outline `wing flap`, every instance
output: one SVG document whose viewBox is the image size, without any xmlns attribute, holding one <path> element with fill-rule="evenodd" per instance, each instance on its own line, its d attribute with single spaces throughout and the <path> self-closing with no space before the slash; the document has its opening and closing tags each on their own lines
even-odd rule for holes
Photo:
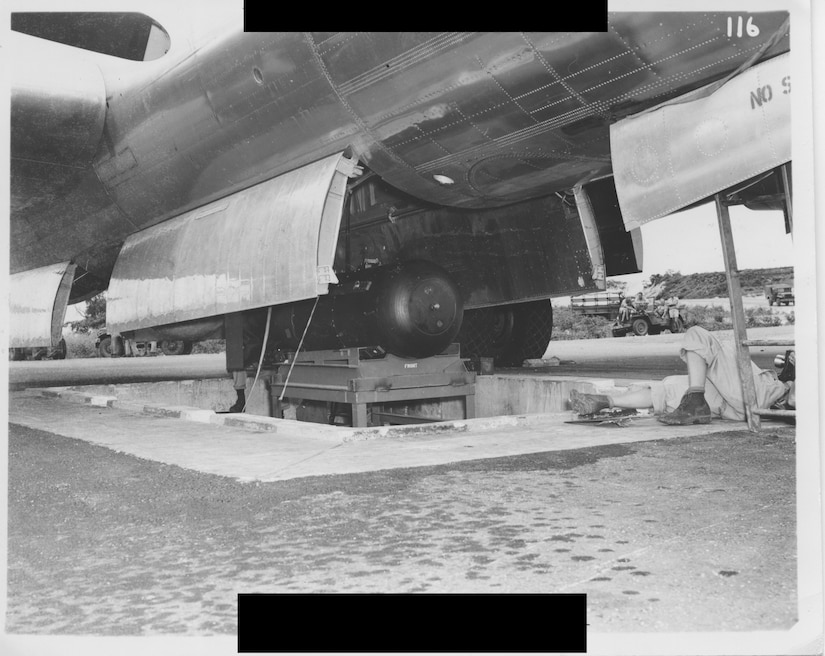
<svg viewBox="0 0 825 656">
<path fill-rule="evenodd" d="M 337 154 L 242 191 L 137 233 L 127 239 L 116 262 L 108 292 L 107 319 L 109 330 L 115 333 L 175 323 L 312 298 L 327 293 L 329 283 L 337 283 L 332 268 L 342 213 L 347 176 L 354 174 L 353 162 Z"/>
<path fill-rule="evenodd" d="M 611 147 L 616 188 L 626 228 L 630 229 L 682 209 L 791 160 L 790 54 L 784 54 L 745 70 L 708 95 L 699 90 L 693 100 L 666 105 L 611 125 Z"/>
<path fill-rule="evenodd" d="M 10 348 L 27 348 L 47 346 L 57 347 L 61 338 L 67 305 L 76 266 L 67 261 L 12 275 L 9 281 L 9 312 Z"/>
</svg>

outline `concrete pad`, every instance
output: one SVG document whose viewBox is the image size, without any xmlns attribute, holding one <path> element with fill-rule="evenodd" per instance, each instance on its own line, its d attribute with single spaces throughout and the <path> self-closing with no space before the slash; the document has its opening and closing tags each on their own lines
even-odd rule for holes
<svg viewBox="0 0 825 656">
<path fill-rule="evenodd" d="M 216 474 L 242 480 L 276 481 L 311 476 L 352 473 L 434 465 L 507 456 L 705 434 L 742 428 L 742 422 L 717 421 L 703 426 L 666 426 L 652 419 L 641 420 L 631 427 L 566 424 L 572 413 L 485 418 L 432 424 L 361 429 L 342 428 L 269 418 L 249 418 L 243 415 L 223 415 L 223 424 L 187 421 L 185 408 L 151 408 L 101 407 L 62 398 L 29 391 L 11 393 L 8 421 L 86 441 L 139 457 L 202 472 Z M 264 424 L 275 430 L 261 430 Z"/>
<path fill-rule="evenodd" d="M 215 416 L 209 421 L 239 426 L 243 424 L 254 430 L 276 430 L 271 421 L 272 409 L 266 384 L 247 384 L 246 409 L 242 415 L 218 411 L 229 407 L 236 397 L 230 381 L 202 380 L 172 380 L 170 381 L 39 388 L 43 394 L 85 403 L 114 405 L 177 417 L 187 408 L 213 411 Z M 475 419 L 519 415 L 551 414 L 567 410 L 570 391 L 575 388 L 581 391 L 609 394 L 623 393 L 630 385 L 651 382 L 637 379 L 629 381 L 607 378 L 510 373 L 480 376 L 475 379 Z M 395 406 L 395 412 L 427 418 L 431 421 L 442 422 L 465 419 L 464 399 L 415 400 L 407 402 L 403 407 Z M 323 424 L 315 424 L 319 429 L 332 428 Z M 283 431 L 287 425 L 279 423 L 277 430 Z"/>
</svg>

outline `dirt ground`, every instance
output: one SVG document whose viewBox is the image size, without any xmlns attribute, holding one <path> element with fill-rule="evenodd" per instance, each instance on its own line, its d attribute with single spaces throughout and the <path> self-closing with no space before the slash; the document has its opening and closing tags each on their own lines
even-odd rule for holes
<svg viewBox="0 0 825 656">
<path fill-rule="evenodd" d="M 237 593 L 505 593 L 586 592 L 590 632 L 725 631 L 786 630 L 797 620 L 794 437 L 787 429 L 756 436 L 746 431 L 474 461 L 449 465 L 308 478 L 272 483 L 241 482 L 136 458 L 70 438 L 14 425 L 10 426 L 8 632 L 47 635 L 233 635 L 237 630 Z"/>
</svg>

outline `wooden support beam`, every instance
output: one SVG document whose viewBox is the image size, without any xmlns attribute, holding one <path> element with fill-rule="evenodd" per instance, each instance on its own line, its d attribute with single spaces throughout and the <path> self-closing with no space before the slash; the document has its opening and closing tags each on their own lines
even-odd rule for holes
<svg viewBox="0 0 825 656">
<path fill-rule="evenodd" d="M 795 339 L 770 339 L 766 340 L 762 339 L 747 339 L 742 342 L 744 346 L 752 347 L 775 346 L 795 346 Z"/>
<path fill-rule="evenodd" d="M 786 229 L 789 234 L 793 235 L 792 189 L 792 182 L 790 164 L 786 163 L 780 167 L 782 184 L 784 196 L 784 209 L 786 224 Z"/>
<path fill-rule="evenodd" d="M 758 409 L 758 407 L 755 411 L 759 416 L 795 418 L 796 416 L 796 409 Z"/>
<path fill-rule="evenodd" d="M 754 411 L 756 407 L 756 394 L 749 348 L 744 344 L 747 340 L 746 323 L 742 299 L 741 286 L 735 252 L 728 206 L 721 194 L 716 194 L 715 199 L 725 267 L 727 284 L 732 314 L 737 362 L 744 401 L 746 418 L 749 430 L 755 431 L 760 429 L 760 417 Z"/>
</svg>

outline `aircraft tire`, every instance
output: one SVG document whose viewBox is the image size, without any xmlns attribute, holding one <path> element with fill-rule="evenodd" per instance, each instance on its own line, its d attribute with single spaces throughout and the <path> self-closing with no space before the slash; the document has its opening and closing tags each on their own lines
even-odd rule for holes
<svg viewBox="0 0 825 656">
<path fill-rule="evenodd" d="M 461 356 L 468 358 L 486 357 L 491 352 L 493 339 L 491 308 L 479 308 L 481 309 L 465 310 L 462 324 L 456 339 L 460 344 Z"/>
<path fill-rule="evenodd" d="M 109 358 L 113 357 L 112 348 L 112 339 L 109 335 L 100 340 L 98 347 L 98 353 L 100 357 L 104 357 Z"/>
<path fill-rule="evenodd" d="M 193 346 L 192 342 L 181 340 L 176 341 L 164 341 L 161 346 L 162 352 L 166 355 L 187 355 L 191 353 Z"/>
<path fill-rule="evenodd" d="M 539 359 L 543 357 L 546 351 L 552 335 L 553 323 L 553 311 L 551 301 L 543 300 L 521 304 L 515 308 L 515 325 L 509 343 L 499 358 L 503 366 L 521 366 L 525 359 Z"/>
<path fill-rule="evenodd" d="M 67 345 L 65 339 L 61 339 L 53 354 L 52 359 L 62 360 L 67 358 Z"/>
<path fill-rule="evenodd" d="M 535 359 L 543 357 L 551 337 L 553 324 L 552 306 L 549 300 L 542 300 L 503 306 L 465 311 L 465 317 L 457 339 L 461 345 L 462 358 L 493 357 L 495 366 L 502 367 L 520 366 L 525 359 Z"/>
</svg>

